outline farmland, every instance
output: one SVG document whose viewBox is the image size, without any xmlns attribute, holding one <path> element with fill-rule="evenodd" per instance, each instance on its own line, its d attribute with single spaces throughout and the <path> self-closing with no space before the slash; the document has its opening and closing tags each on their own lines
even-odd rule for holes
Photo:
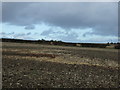
<svg viewBox="0 0 120 90">
<path fill-rule="evenodd" d="M 2 75 L 3 83 L 2 81 L 3 88 L 115 88 L 119 87 L 118 82 L 118 66 L 119 68 L 118 61 L 118 50 L 116 49 L 102 48 L 89 48 L 85 47 L 65 46 L 61 46 L 36 44 L 22 43 L 3 42 L 2 45 Z"/>
</svg>

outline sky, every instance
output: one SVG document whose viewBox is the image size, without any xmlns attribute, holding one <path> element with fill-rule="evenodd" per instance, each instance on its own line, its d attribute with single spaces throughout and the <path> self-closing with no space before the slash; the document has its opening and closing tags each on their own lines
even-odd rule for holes
<svg viewBox="0 0 120 90">
<path fill-rule="evenodd" d="M 118 3 L 116 2 L 3 2 L 2 5 L 2 23 L 0 23 L 1 26 L 2 24 L 2 31 L 0 31 L 0 37 L 5 38 L 25 39 L 26 40 L 38 40 L 42 39 L 49 40 L 58 40 L 66 42 L 75 42 L 79 43 L 83 42 L 94 43 L 101 43 L 114 42 L 118 42 Z"/>
</svg>

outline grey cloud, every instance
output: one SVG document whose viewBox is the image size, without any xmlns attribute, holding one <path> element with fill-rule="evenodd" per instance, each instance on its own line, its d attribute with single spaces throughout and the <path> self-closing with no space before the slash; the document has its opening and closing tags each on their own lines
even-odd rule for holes
<svg viewBox="0 0 120 90">
<path fill-rule="evenodd" d="M 14 37 L 21 37 L 27 35 L 24 33 L 20 33 L 18 34 L 14 34 Z"/>
<path fill-rule="evenodd" d="M 41 35 L 46 36 L 50 34 L 53 34 L 53 30 L 46 30 L 42 32 Z"/>
<path fill-rule="evenodd" d="M 0 17 L 0 23 L 2 23 L 2 2 L 0 2 L 0 14 L 1 12 Z"/>
<path fill-rule="evenodd" d="M 83 37 L 86 37 L 86 34 L 83 34 Z"/>
<path fill-rule="evenodd" d="M 26 39 L 30 40 L 34 40 L 35 39 L 29 36 L 31 33 L 30 32 L 28 33 L 15 33 L 13 32 L 9 33 L 1 32 L 0 35 L 0 37 L 5 38 L 11 38 L 20 39 L 24 39 L 28 40 Z"/>
<path fill-rule="evenodd" d="M 31 35 L 31 32 L 30 32 L 28 33 L 27 34 L 27 35 Z"/>
<path fill-rule="evenodd" d="M 117 14 L 118 16 L 117 5 L 117 1 L 116 3 L 104 2 L 98 3 L 100 2 L 88 2 L 84 3 L 80 2 L 81 3 L 76 2 L 68 3 L 64 2 L 54 3 L 42 3 L 44 2 L 38 3 L 8 3 L 4 2 L 3 5 L 2 12 L 3 10 L 3 22 L 6 22 L 11 24 L 27 26 L 28 25 L 36 24 L 45 23 L 49 25 L 58 26 L 66 29 L 67 30 L 71 29 L 72 28 L 92 28 L 93 30 L 93 34 L 106 35 L 116 35 L 118 34 L 117 29 L 118 31 L 117 19 L 118 21 Z"/>
<path fill-rule="evenodd" d="M 39 35 L 39 33 L 35 32 L 34 35 Z"/>
<path fill-rule="evenodd" d="M 24 28 L 27 30 L 31 30 L 35 29 L 35 26 L 33 25 L 29 25 Z"/>
<path fill-rule="evenodd" d="M 1 32 L 0 35 L 2 35 L 7 34 L 5 32 Z"/>
<path fill-rule="evenodd" d="M 61 37 L 60 38 L 60 39 L 65 41 L 69 42 L 73 41 L 71 42 L 77 42 L 81 41 L 77 39 L 78 37 L 77 33 L 71 33 L 67 34 L 65 36 Z"/>
<path fill-rule="evenodd" d="M 11 39 L 14 34 L 14 32 L 9 33 L 1 32 L 0 35 L 1 38 L 10 38 L 11 36 Z"/>
<path fill-rule="evenodd" d="M 7 34 L 11 35 L 16 34 L 13 32 Z"/>
<path fill-rule="evenodd" d="M 0 35 L 7 35 L 5 34 L 9 35 L 13 35 L 15 33 L 13 32 L 10 33 L 0 32 Z"/>
<path fill-rule="evenodd" d="M 56 31 L 55 31 L 51 29 L 49 30 L 47 30 L 41 33 L 42 36 L 47 36 L 49 39 L 49 37 L 53 39 L 54 41 L 55 38 L 59 40 L 70 42 L 72 41 L 73 42 L 77 42 L 80 41 L 76 39 L 78 38 L 78 33 L 72 32 L 67 31 L 63 33 L 64 32 Z"/>
<path fill-rule="evenodd" d="M 52 27 L 51 29 L 45 30 L 39 35 L 47 36 L 51 36 L 49 35 L 51 34 L 55 36 L 56 35 L 57 36 L 65 34 L 68 34 L 68 31 L 63 31 L 65 32 L 53 30 Z"/>
</svg>

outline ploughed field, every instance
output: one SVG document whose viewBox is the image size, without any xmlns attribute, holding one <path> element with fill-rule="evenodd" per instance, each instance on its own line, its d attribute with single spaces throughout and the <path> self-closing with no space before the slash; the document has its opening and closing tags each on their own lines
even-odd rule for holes
<svg viewBox="0 0 120 90">
<path fill-rule="evenodd" d="M 119 88 L 118 81 L 118 51 L 119 50 L 115 49 L 90 48 L 63 46 L 47 45 L 35 44 L 17 43 L 3 42 L 2 45 L 2 80 L 3 80 L 2 84 L 3 88 L 101 88 Z"/>
</svg>

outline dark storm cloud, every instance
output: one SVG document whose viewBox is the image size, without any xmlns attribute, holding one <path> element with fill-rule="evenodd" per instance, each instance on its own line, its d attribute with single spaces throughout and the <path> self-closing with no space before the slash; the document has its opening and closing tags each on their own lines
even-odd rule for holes
<svg viewBox="0 0 120 90">
<path fill-rule="evenodd" d="M 97 1 L 96 3 L 92 2 L 82 3 L 83 2 L 77 3 L 79 2 L 65 3 L 66 2 L 60 3 L 51 3 L 53 2 L 47 3 L 42 3 L 44 2 L 38 3 L 10 3 L 7 2 L 3 3 L 3 14 L 3 22 L 4 22 L 16 25 L 21 25 L 25 26 L 35 24 L 45 23 L 49 25 L 57 26 L 67 29 L 65 30 L 69 30 L 73 28 L 92 28 L 93 30 L 93 34 L 106 35 L 117 35 L 118 31 L 117 33 L 118 28 L 117 21 L 118 17 L 117 19 L 117 1 L 116 3 L 104 2 L 98 3 Z"/>
</svg>

